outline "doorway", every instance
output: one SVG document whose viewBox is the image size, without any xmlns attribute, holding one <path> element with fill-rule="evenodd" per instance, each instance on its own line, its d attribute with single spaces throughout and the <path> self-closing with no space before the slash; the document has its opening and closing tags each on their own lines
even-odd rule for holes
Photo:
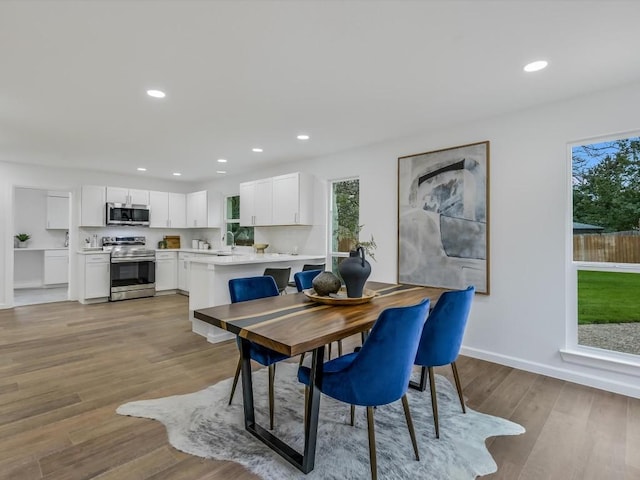
<svg viewBox="0 0 640 480">
<path fill-rule="evenodd" d="M 65 301 L 69 299 L 69 248 L 70 192 L 49 190 L 39 188 L 15 187 L 14 192 L 13 212 L 14 224 L 14 253 L 13 286 L 14 306 L 18 306 Z"/>
</svg>

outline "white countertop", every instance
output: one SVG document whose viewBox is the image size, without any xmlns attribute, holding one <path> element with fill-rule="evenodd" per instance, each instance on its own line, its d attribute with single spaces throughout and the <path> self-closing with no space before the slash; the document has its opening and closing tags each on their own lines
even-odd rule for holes
<svg viewBox="0 0 640 480">
<path fill-rule="evenodd" d="M 59 250 L 68 250 L 68 247 L 30 247 L 20 248 L 14 247 L 14 251 L 38 251 Z"/>
<path fill-rule="evenodd" d="M 110 255 L 110 251 L 105 251 L 100 247 L 94 247 L 92 248 L 76 250 L 78 251 L 76 253 L 83 255 L 99 254 L 103 254 Z"/>
<path fill-rule="evenodd" d="M 189 260 L 193 263 L 200 263 L 214 265 L 230 265 L 253 264 L 281 262 L 306 261 L 311 260 L 315 261 L 320 260 L 325 260 L 326 255 L 298 255 L 271 253 L 263 254 L 244 254 L 225 256 L 220 256 L 196 257 Z"/>
</svg>

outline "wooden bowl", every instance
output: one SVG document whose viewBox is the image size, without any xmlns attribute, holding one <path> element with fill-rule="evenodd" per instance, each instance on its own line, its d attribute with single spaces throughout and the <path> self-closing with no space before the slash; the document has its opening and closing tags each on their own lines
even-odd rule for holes
<svg viewBox="0 0 640 480">
<path fill-rule="evenodd" d="M 318 303 L 333 305 L 356 305 L 366 303 L 372 300 L 377 295 L 376 291 L 368 289 L 363 289 L 363 296 L 353 298 L 347 297 L 346 288 L 342 287 L 338 293 L 325 296 L 317 295 L 314 289 L 306 289 L 302 292 L 311 300 Z"/>
</svg>

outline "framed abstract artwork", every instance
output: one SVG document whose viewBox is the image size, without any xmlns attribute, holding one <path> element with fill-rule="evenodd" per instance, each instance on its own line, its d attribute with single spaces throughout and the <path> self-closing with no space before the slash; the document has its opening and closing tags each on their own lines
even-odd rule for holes
<svg viewBox="0 0 640 480">
<path fill-rule="evenodd" d="M 398 163 L 398 283 L 459 289 L 474 285 L 478 293 L 489 294 L 489 141 L 476 143 L 424 153 L 400 157 Z"/>
</svg>

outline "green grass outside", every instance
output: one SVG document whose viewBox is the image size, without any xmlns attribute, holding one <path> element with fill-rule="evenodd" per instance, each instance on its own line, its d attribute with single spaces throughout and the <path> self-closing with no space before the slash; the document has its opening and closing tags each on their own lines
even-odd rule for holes
<svg viewBox="0 0 640 480">
<path fill-rule="evenodd" d="M 598 271 L 578 271 L 578 324 L 640 322 L 640 274 L 632 273 L 602 272 Z"/>
</svg>

